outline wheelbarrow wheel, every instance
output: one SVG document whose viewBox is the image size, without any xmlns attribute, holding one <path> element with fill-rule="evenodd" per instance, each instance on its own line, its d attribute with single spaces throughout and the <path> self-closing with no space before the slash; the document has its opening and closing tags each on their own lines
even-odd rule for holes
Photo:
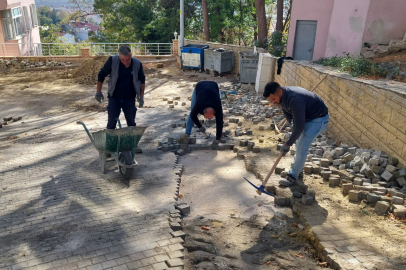
<svg viewBox="0 0 406 270">
<path fill-rule="evenodd" d="M 132 165 L 133 163 L 133 159 L 130 151 L 125 151 L 127 152 L 121 152 L 119 156 L 119 161 L 124 164 L 128 165 Z M 119 169 L 120 173 L 125 180 L 129 180 L 131 177 L 133 173 L 133 168 L 127 168 L 119 166 Z"/>
</svg>

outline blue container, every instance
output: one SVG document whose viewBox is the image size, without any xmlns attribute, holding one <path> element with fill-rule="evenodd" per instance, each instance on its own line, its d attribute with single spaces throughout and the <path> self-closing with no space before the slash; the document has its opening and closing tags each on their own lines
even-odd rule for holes
<svg viewBox="0 0 406 270">
<path fill-rule="evenodd" d="M 210 47 L 207 45 L 192 44 L 188 44 L 180 48 L 181 49 L 182 65 L 182 69 L 186 68 L 199 69 L 203 71 L 204 69 L 204 50 Z"/>
</svg>

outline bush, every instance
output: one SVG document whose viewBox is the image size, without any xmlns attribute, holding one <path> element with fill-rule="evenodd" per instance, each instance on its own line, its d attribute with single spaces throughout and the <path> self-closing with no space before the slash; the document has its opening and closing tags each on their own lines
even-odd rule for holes
<svg viewBox="0 0 406 270">
<path fill-rule="evenodd" d="M 344 57 L 335 56 L 328 58 L 321 58 L 318 60 L 312 62 L 326 66 L 330 66 L 338 68 L 344 72 L 349 72 L 351 76 L 355 77 L 364 76 L 377 76 L 384 77 L 388 74 L 388 70 L 383 68 L 377 63 L 373 63 L 366 59 L 361 57 L 352 57 L 347 54 Z"/>
</svg>

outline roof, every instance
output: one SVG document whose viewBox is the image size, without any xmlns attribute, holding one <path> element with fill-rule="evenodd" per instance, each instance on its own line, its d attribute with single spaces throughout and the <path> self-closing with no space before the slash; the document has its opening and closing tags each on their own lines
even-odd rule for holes
<svg viewBox="0 0 406 270">
<path fill-rule="evenodd" d="M 83 28 L 87 27 L 89 30 L 90 31 L 97 31 L 101 28 L 99 26 L 86 22 L 72 22 L 72 25 L 76 28 Z"/>
</svg>

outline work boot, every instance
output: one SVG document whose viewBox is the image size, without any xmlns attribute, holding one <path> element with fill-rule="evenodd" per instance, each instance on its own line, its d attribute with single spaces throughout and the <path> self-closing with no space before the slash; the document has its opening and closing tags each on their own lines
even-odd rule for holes
<svg viewBox="0 0 406 270">
<path fill-rule="evenodd" d="M 296 179 L 289 174 L 288 174 L 285 179 L 280 180 L 279 183 L 282 186 L 288 187 L 292 186 L 296 184 Z"/>
</svg>

